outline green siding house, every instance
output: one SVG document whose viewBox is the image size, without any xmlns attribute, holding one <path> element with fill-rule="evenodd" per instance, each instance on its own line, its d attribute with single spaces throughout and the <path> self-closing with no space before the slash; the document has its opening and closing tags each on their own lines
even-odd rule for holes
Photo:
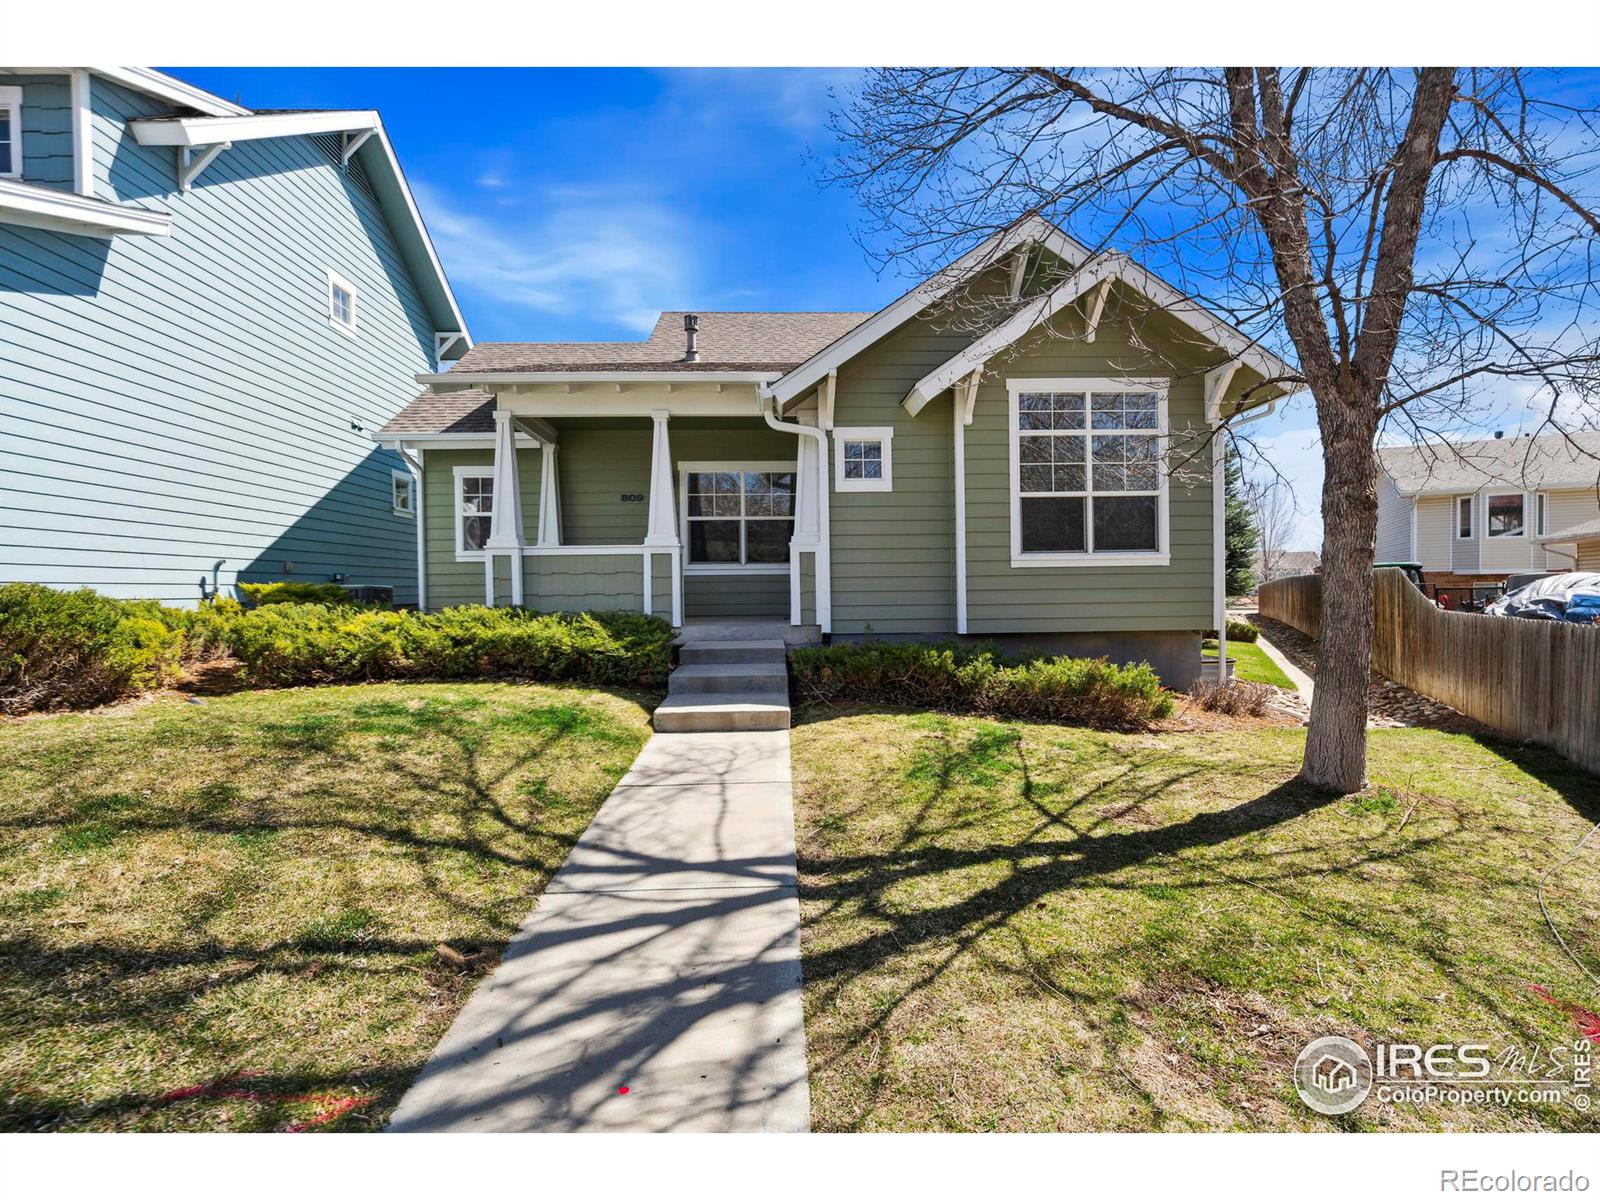
<svg viewBox="0 0 1600 1200">
<path fill-rule="evenodd" d="M 1220 421 L 1246 408 L 1267 407 L 1291 389 L 1292 368 L 1189 298 L 1117 253 L 1093 254 L 1048 222 L 1034 218 L 995 235 L 878 313 L 664 313 L 648 340 L 626 343 L 499 343 L 474 346 L 448 371 L 418 375 L 428 389 L 375 435 L 421 472 L 420 604 L 429 609 L 465 603 L 647 611 L 681 626 L 763 621 L 785 624 L 792 638 L 972 638 L 1151 662 L 1171 685 L 1184 686 L 1200 672 L 1200 634 L 1217 626 L 1222 607 Z"/>
<path fill-rule="evenodd" d="M 400 603 L 416 601 L 418 530 L 414 479 L 404 457 L 370 439 L 416 395 L 415 377 L 468 350 L 471 341 L 379 118 L 374 111 L 257 112 L 145 68 L 0 69 L 0 577 L 189 604 L 242 580 L 292 579 L 392 586 Z"/>
</svg>

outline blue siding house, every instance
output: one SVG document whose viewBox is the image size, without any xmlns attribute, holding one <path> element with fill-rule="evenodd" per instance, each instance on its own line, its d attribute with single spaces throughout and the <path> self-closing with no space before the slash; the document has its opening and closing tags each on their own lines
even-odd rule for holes
<svg viewBox="0 0 1600 1200">
<path fill-rule="evenodd" d="M 0 577 L 190 605 L 215 588 L 228 595 L 236 582 L 282 579 L 393 586 L 399 603 L 417 600 L 418 526 L 414 464 L 371 438 L 415 396 L 415 377 L 465 353 L 471 339 L 377 113 L 369 111 L 254 112 L 144 67 L 0 71 Z"/>
</svg>

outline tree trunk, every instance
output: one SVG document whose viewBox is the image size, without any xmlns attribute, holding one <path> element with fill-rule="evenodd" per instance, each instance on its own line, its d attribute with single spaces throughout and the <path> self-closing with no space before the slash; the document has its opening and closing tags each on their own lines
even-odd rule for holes
<svg viewBox="0 0 1600 1200">
<path fill-rule="evenodd" d="M 1319 422 L 1324 445 L 1325 475 L 1322 494 L 1324 530 L 1320 624 L 1315 686 L 1301 779 L 1320 789 L 1347 795 L 1366 786 L 1366 696 L 1371 660 L 1373 605 L 1372 570 L 1377 513 L 1375 459 L 1376 405 L 1345 384 L 1329 403 L 1319 403 Z"/>
</svg>

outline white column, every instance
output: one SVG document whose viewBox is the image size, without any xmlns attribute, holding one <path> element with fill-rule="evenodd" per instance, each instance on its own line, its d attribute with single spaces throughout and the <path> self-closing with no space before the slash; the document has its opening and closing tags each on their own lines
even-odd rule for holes
<svg viewBox="0 0 1600 1200">
<path fill-rule="evenodd" d="M 541 473 L 537 544 L 541 546 L 559 546 L 561 542 L 561 532 L 557 444 L 550 442 L 541 442 Z"/>
<path fill-rule="evenodd" d="M 965 432 L 967 417 L 963 388 L 959 387 L 952 392 L 953 427 L 954 493 L 955 608 L 956 632 L 960 635 L 967 634 L 967 566 L 965 472 Z"/>
<path fill-rule="evenodd" d="M 512 605 L 523 604 L 522 552 L 525 542 L 521 508 L 514 425 L 511 412 L 498 409 L 495 413 L 495 439 L 490 533 L 485 545 L 491 578 L 495 556 L 502 554 L 509 558 Z M 488 603 L 493 603 L 492 587 Z"/>
<path fill-rule="evenodd" d="M 671 453 L 668 432 L 669 415 L 664 409 L 651 412 L 653 429 L 650 486 L 647 530 L 643 545 L 650 546 L 676 547 L 680 544 L 673 502 Z"/>
<path fill-rule="evenodd" d="M 820 545 L 818 450 L 816 441 L 811 436 L 799 436 L 797 441 L 796 484 L 796 523 L 790 551 L 790 623 L 797 626 L 802 623 L 803 604 L 800 571 L 802 553 L 811 553 L 813 557 L 813 577 L 815 581 L 815 557 Z"/>
</svg>

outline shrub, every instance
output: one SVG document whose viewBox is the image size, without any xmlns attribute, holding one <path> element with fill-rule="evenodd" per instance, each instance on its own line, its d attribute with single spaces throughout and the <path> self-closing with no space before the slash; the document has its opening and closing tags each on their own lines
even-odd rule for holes
<svg viewBox="0 0 1600 1200">
<path fill-rule="evenodd" d="M 0 584 L 0 712 L 9 713 L 92 705 L 111 701 L 131 692 L 164 685 L 176 676 L 184 635 L 153 611 L 160 605 L 117 601 L 86 589 L 69 593 L 30 583 Z"/>
<path fill-rule="evenodd" d="M 662 620 L 633 613 L 536 614 L 522 611 L 471 606 L 428 613 L 303 604 L 275 604 L 244 612 L 230 623 L 231 644 L 246 683 L 278 686 L 351 680 L 511 676 L 549 681 L 572 680 L 592 683 L 648 687 L 660 685 L 670 669 L 671 627 Z"/>
<path fill-rule="evenodd" d="M 842 700 L 936 708 L 955 711 L 1036 718 L 1103 728 L 1137 728 L 1172 711 L 1172 700 L 1149 665 L 1117 666 L 1105 660 L 1062 657 L 1006 658 L 990 647 L 944 644 L 867 642 L 795 649 L 790 657 L 791 671 L 804 699 L 828 702 Z"/>
<path fill-rule="evenodd" d="M 1260 631 L 1258 627 L 1247 621 L 1229 618 L 1226 622 L 1228 640 L 1233 641 L 1253 643 L 1257 641 Z M 1217 637 L 1217 631 L 1213 629 L 1204 635 L 1207 640 L 1215 641 Z"/>
<path fill-rule="evenodd" d="M 1251 682 L 1232 681 L 1221 683 L 1215 681 L 1195 680 L 1189 691 L 1190 700 L 1202 710 L 1219 712 L 1231 716 L 1249 715 L 1256 716 L 1262 715 L 1276 690 L 1269 685 Z"/>
<path fill-rule="evenodd" d="M 251 607 L 279 604 L 353 605 L 354 601 L 349 590 L 339 584 L 292 581 L 279 581 L 263 583 L 238 583 L 238 589 Z"/>
</svg>

